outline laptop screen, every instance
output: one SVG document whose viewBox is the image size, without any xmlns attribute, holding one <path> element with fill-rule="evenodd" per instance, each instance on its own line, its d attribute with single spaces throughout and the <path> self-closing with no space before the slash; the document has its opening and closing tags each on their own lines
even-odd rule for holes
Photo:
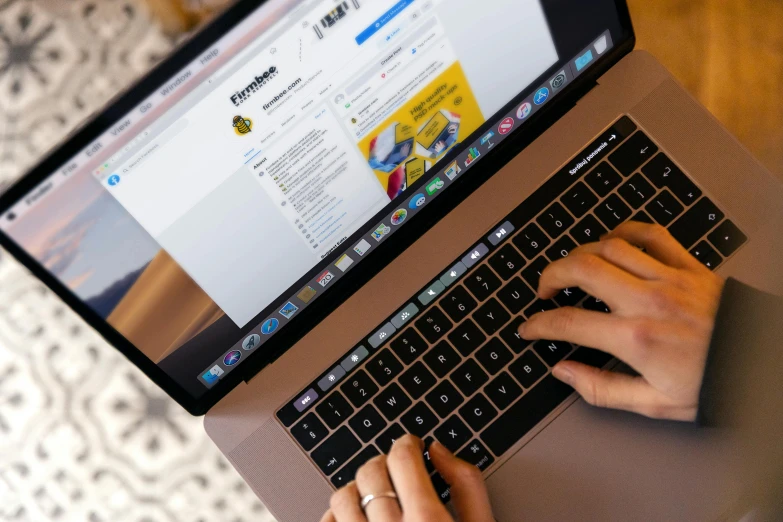
<svg viewBox="0 0 783 522">
<path fill-rule="evenodd" d="M 191 396 L 202 397 L 270 343 L 360 265 L 373 258 L 374 250 L 404 229 L 433 200 L 448 196 L 450 186 L 479 167 L 491 150 L 552 101 L 623 37 L 615 1 L 545 0 L 351 0 L 269 1 L 254 9 L 202 51 L 198 57 L 149 90 L 143 100 L 106 125 L 101 134 L 15 202 L 0 217 L 1 230 L 74 295 Z"/>
</svg>

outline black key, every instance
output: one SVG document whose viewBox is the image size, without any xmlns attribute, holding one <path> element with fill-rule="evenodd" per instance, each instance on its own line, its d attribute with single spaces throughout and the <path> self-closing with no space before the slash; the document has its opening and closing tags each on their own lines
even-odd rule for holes
<svg viewBox="0 0 783 522">
<path fill-rule="evenodd" d="M 430 450 L 431 444 L 436 440 L 432 437 L 427 437 L 424 441 L 424 450 L 423 455 L 426 469 L 428 474 L 433 472 L 435 469 L 434 465 L 431 460 Z"/>
<path fill-rule="evenodd" d="M 538 299 L 524 311 L 524 316 L 528 319 L 537 313 L 553 310 L 557 308 L 555 301 Z"/>
<path fill-rule="evenodd" d="M 493 464 L 495 459 L 479 440 L 472 440 L 462 451 L 457 454 L 457 457 L 476 466 L 480 471 L 484 471 Z"/>
<path fill-rule="evenodd" d="M 305 451 L 309 451 L 323 440 L 329 434 L 327 429 L 314 413 L 310 413 L 297 423 L 291 428 L 291 432 L 294 437 L 299 443 Z"/>
<path fill-rule="evenodd" d="M 464 287 L 460 285 L 452 290 L 448 295 L 441 299 L 439 303 L 441 307 L 451 319 L 455 323 L 460 321 L 476 308 L 477 304 Z"/>
<path fill-rule="evenodd" d="M 605 313 L 611 313 L 610 309 L 606 303 L 599 299 L 591 296 L 587 296 L 589 297 L 583 302 L 583 307 L 587 310 Z"/>
<path fill-rule="evenodd" d="M 598 203 L 598 199 L 588 187 L 583 182 L 579 182 L 561 197 L 561 201 L 576 218 L 580 218 L 584 215 L 593 207 Z"/>
<path fill-rule="evenodd" d="M 361 443 L 346 426 L 343 426 L 311 453 L 312 459 L 325 475 L 330 476 L 354 455 L 358 452 L 362 445 Z"/>
<path fill-rule="evenodd" d="M 640 223 L 654 224 L 654 220 L 646 213 L 644 211 L 640 211 L 632 217 L 631 221 L 641 222 Z"/>
<path fill-rule="evenodd" d="M 643 132 L 639 131 L 626 141 L 617 151 L 610 155 L 610 161 L 623 175 L 627 177 L 657 153 L 658 148 Z"/>
<path fill-rule="evenodd" d="M 428 367 L 439 377 L 444 377 L 454 368 L 459 364 L 461 358 L 448 342 L 443 341 L 424 355 L 424 360 Z"/>
<path fill-rule="evenodd" d="M 513 358 L 513 354 L 498 338 L 494 337 L 488 341 L 476 354 L 476 358 L 487 371 L 489 373 L 493 375 L 501 371 Z"/>
<path fill-rule="evenodd" d="M 487 375 L 473 359 L 468 359 L 458 368 L 451 374 L 450 378 L 457 386 L 464 396 L 468 397 L 480 389 L 489 379 Z"/>
<path fill-rule="evenodd" d="M 435 384 L 436 379 L 421 361 L 418 361 L 408 370 L 400 376 L 399 381 L 407 393 L 414 399 L 418 399 Z"/>
<path fill-rule="evenodd" d="M 631 209 L 615 194 L 612 194 L 596 208 L 595 213 L 604 225 L 611 231 L 628 219 L 632 213 Z"/>
<path fill-rule="evenodd" d="M 441 418 L 445 418 L 459 406 L 464 400 L 455 387 L 448 381 L 442 381 L 435 389 L 426 395 L 425 400 L 429 405 Z"/>
<path fill-rule="evenodd" d="M 584 178 L 587 183 L 601 198 L 605 197 L 617 187 L 622 182 L 622 178 L 613 167 L 606 162 L 602 162 Z"/>
<path fill-rule="evenodd" d="M 354 406 L 358 408 L 362 406 L 378 392 L 378 386 L 372 380 L 363 370 L 359 370 L 354 374 L 350 376 L 348 381 L 342 385 L 341 390 L 348 398 Z"/>
<path fill-rule="evenodd" d="M 747 236 L 741 232 L 737 226 L 729 220 L 726 220 L 708 236 L 709 241 L 717 248 L 724 257 L 729 257 L 747 241 Z"/>
<path fill-rule="evenodd" d="M 543 271 L 550 263 L 544 256 L 538 258 L 522 271 L 522 277 L 529 285 L 533 290 L 537 291 L 541 274 Z"/>
<path fill-rule="evenodd" d="M 512 317 L 495 298 L 491 299 L 476 312 L 472 316 L 482 329 L 489 335 L 491 335 L 500 330 Z"/>
<path fill-rule="evenodd" d="M 438 472 L 432 475 L 432 482 L 436 493 L 443 504 L 447 504 L 450 500 L 450 487 Z"/>
<path fill-rule="evenodd" d="M 518 330 L 519 326 L 526 321 L 523 317 L 516 317 L 512 322 L 501 331 L 500 336 L 509 348 L 517 354 L 521 353 L 531 342 L 526 340 L 519 335 Z"/>
<path fill-rule="evenodd" d="M 350 426 L 363 442 L 369 442 L 383 430 L 387 426 L 386 422 L 372 405 L 367 405 L 353 416 L 349 421 Z"/>
<path fill-rule="evenodd" d="M 464 282 L 465 285 L 476 298 L 480 301 L 484 301 L 501 286 L 501 281 L 486 265 L 482 265 L 468 276 Z"/>
<path fill-rule="evenodd" d="M 367 364 L 366 368 L 376 381 L 383 387 L 396 377 L 403 369 L 402 365 L 392 354 L 388 349 L 384 349 Z"/>
<path fill-rule="evenodd" d="M 397 356 L 404 364 L 409 365 L 427 350 L 428 345 L 413 328 L 409 328 L 390 343 L 390 347 Z"/>
<path fill-rule="evenodd" d="M 434 344 L 436 342 L 451 329 L 452 323 L 440 309 L 436 307 L 431 307 L 420 319 L 415 322 L 416 326 L 430 344 Z"/>
<path fill-rule="evenodd" d="M 479 431 L 485 427 L 492 419 L 496 417 L 498 412 L 491 404 L 488 399 L 481 394 L 478 394 L 468 401 L 464 406 L 460 408 L 459 413 L 463 420 L 475 431 Z"/>
<path fill-rule="evenodd" d="M 416 436 L 422 438 L 434 428 L 438 423 L 438 419 L 432 411 L 427 406 L 424 402 L 419 402 L 413 406 L 410 410 L 403 415 L 400 420 L 407 431 Z"/>
<path fill-rule="evenodd" d="M 658 188 L 669 188 L 674 195 L 685 205 L 689 206 L 695 202 L 701 197 L 702 193 L 700 189 L 667 157 L 661 152 L 641 170 Z"/>
<path fill-rule="evenodd" d="M 552 367 L 565 357 L 566 355 L 572 351 L 572 347 L 569 343 L 558 341 L 541 340 L 534 344 L 534 349 L 541 358 L 551 367 Z"/>
<path fill-rule="evenodd" d="M 394 423 L 375 440 L 375 443 L 383 454 L 388 454 L 391 448 L 396 441 L 403 437 L 406 433 L 400 425 L 396 423 Z"/>
<path fill-rule="evenodd" d="M 479 329 L 474 322 L 468 319 L 457 327 L 449 336 L 449 340 L 454 347 L 464 356 L 468 356 L 486 340 L 486 336 Z"/>
<path fill-rule="evenodd" d="M 436 439 L 448 449 L 452 452 L 455 452 L 471 439 L 472 434 L 465 424 L 455 415 L 451 417 L 435 430 L 434 434 Z"/>
<path fill-rule="evenodd" d="M 724 214 L 707 198 L 705 197 L 700 200 L 681 217 L 668 228 L 670 232 L 686 249 L 690 249 L 698 240 L 708 233 L 719 223 L 723 220 Z"/>
<path fill-rule="evenodd" d="M 567 358 L 570 360 L 598 368 L 602 368 L 614 357 L 604 352 L 590 348 L 584 347 L 579 347 Z"/>
<path fill-rule="evenodd" d="M 531 223 L 515 236 L 512 241 L 528 260 L 532 260 L 546 248 L 551 242 L 544 232 L 535 224 Z"/>
<path fill-rule="evenodd" d="M 646 210 L 656 222 L 663 226 L 667 226 L 678 216 L 682 213 L 683 207 L 671 194 L 668 190 L 665 190 L 655 198 L 652 202 L 647 205 Z"/>
<path fill-rule="evenodd" d="M 338 489 L 353 481 L 358 470 L 362 466 L 371 459 L 381 453 L 373 446 L 368 446 L 363 450 L 330 479 L 334 486 Z"/>
<path fill-rule="evenodd" d="M 567 235 L 561 238 L 551 247 L 546 252 L 546 256 L 553 262 L 566 257 L 577 247 L 576 243 Z"/>
<path fill-rule="evenodd" d="M 316 411 L 331 429 L 334 429 L 347 419 L 354 411 L 343 396 L 338 392 L 334 392 L 316 407 Z"/>
<path fill-rule="evenodd" d="M 649 201 L 656 193 L 655 189 L 642 175 L 637 173 L 632 176 L 618 191 L 625 201 L 635 209 L 639 209 Z"/>
<path fill-rule="evenodd" d="M 373 401 L 376 406 L 390 422 L 400 416 L 412 403 L 411 399 L 406 395 L 397 383 L 393 383 L 387 388 L 383 390 Z"/>
<path fill-rule="evenodd" d="M 481 439 L 495 455 L 502 455 L 508 450 L 567 398 L 571 395 L 573 389 L 555 378 L 549 375 L 501 415 L 481 433 Z"/>
<path fill-rule="evenodd" d="M 502 279 L 507 280 L 514 276 L 525 264 L 524 258 L 519 253 L 511 244 L 506 244 L 494 255 L 489 259 L 488 263 Z"/>
<path fill-rule="evenodd" d="M 722 263 L 723 259 L 710 244 L 705 241 L 701 241 L 697 246 L 693 248 L 690 252 L 693 256 L 705 266 L 711 270 L 715 269 Z"/>
<path fill-rule="evenodd" d="M 512 314 L 517 314 L 536 297 L 535 295 L 521 279 L 518 277 L 512 280 L 496 294 L 498 298 Z"/>
<path fill-rule="evenodd" d="M 551 238 L 555 239 L 573 225 L 574 219 L 560 204 L 556 202 L 537 218 L 537 222 L 547 233 Z"/>
<path fill-rule="evenodd" d="M 576 306 L 587 294 L 577 287 L 572 288 L 567 288 L 560 291 L 554 298 L 555 302 L 562 307 Z"/>
<path fill-rule="evenodd" d="M 592 214 L 587 216 L 574 226 L 570 231 L 570 235 L 581 245 L 598 241 L 602 235 L 607 233 L 606 229 Z"/>
<path fill-rule="evenodd" d="M 522 394 L 522 389 L 512 378 L 507 372 L 503 372 L 485 387 L 484 391 L 497 408 L 501 410 L 507 407 Z"/>
<path fill-rule="evenodd" d="M 545 374 L 547 373 L 547 368 L 538 358 L 532 350 L 528 350 L 508 368 L 511 373 L 525 388 L 529 388 Z"/>
</svg>

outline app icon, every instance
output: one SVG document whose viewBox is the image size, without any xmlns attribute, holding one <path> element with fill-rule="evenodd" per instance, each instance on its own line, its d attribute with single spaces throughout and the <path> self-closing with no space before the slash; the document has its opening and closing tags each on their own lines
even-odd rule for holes
<svg viewBox="0 0 783 522">
<path fill-rule="evenodd" d="M 555 76 L 550 82 L 553 91 L 557 91 L 564 86 L 567 80 L 565 70 L 563 70 Z"/>
<path fill-rule="evenodd" d="M 265 335 L 269 335 L 276 331 L 279 325 L 279 321 L 275 318 L 271 318 L 264 322 L 261 328 L 261 332 Z"/>
<path fill-rule="evenodd" d="M 224 357 L 223 362 L 226 366 L 232 366 L 238 363 L 241 358 L 241 351 L 235 350 L 230 352 Z"/>
<path fill-rule="evenodd" d="M 391 231 L 391 228 L 385 225 L 386 224 L 382 224 L 372 233 L 372 237 L 379 242 L 386 235 Z"/>
<path fill-rule="evenodd" d="M 458 165 L 457 161 L 455 161 L 445 169 L 444 174 L 449 180 L 454 180 L 461 171 L 460 167 Z"/>
<path fill-rule="evenodd" d="M 526 102 L 521 105 L 517 111 L 517 117 L 519 120 L 523 120 L 527 118 L 530 114 L 532 110 L 532 105 L 528 102 Z"/>
<path fill-rule="evenodd" d="M 480 157 L 480 152 L 475 148 L 471 148 L 468 152 L 468 157 L 465 162 L 466 169 L 469 165 L 470 165 L 477 159 Z"/>
<path fill-rule="evenodd" d="M 330 281 L 334 278 L 334 276 L 331 272 L 327 271 L 326 271 L 318 277 L 317 281 L 320 286 L 323 287 L 327 286 Z"/>
<path fill-rule="evenodd" d="M 537 91 L 534 97 L 534 103 L 537 105 L 541 105 L 546 102 L 549 97 L 550 93 L 549 88 L 543 87 Z"/>
<path fill-rule="evenodd" d="M 501 135 L 505 135 L 509 133 L 512 129 L 514 125 L 514 121 L 511 117 L 506 117 L 501 123 L 498 129 L 498 131 Z"/>
<path fill-rule="evenodd" d="M 279 312 L 284 318 L 289 319 L 297 312 L 299 308 L 289 301 Z"/>
<path fill-rule="evenodd" d="M 414 210 L 423 206 L 426 202 L 426 198 L 424 194 L 420 193 L 412 198 L 409 204 L 410 209 Z M 456 163 L 453 165 L 456 166 Z M 448 176 L 448 172 L 446 175 Z"/>
<path fill-rule="evenodd" d="M 391 225 L 397 226 L 403 223 L 407 217 L 408 211 L 404 209 L 399 209 L 393 213 L 391 217 Z"/>
<path fill-rule="evenodd" d="M 481 143 L 481 145 L 485 145 L 489 142 L 489 147 L 487 148 L 491 148 L 495 145 L 491 141 L 491 139 L 495 136 L 494 132 L 490 131 L 482 138 Z"/>
<path fill-rule="evenodd" d="M 440 178 L 436 178 L 428 184 L 426 188 L 427 193 L 431 196 L 433 195 L 445 186 L 445 184 Z"/>
<path fill-rule="evenodd" d="M 603 54 L 606 50 L 608 46 L 608 44 L 607 37 L 604 35 L 595 42 L 594 46 L 597 53 L 599 55 Z"/>
<path fill-rule="evenodd" d="M 576 59 L 575 63 L 577 71 L 580 71 L 585 68 L 588 64 L 592 62 L 593 58 L 593 54 L 591 50 L 589 50 L 584 54 Z"/>
<path fill-rule="evenodd" d="M 258 334 L 251 334 L 243 341 L 242 346 L 243 350 L 249 351 L 259 346 L 261 339 Z"/>
<path fill-rule="evenodd" d="M 366 240 L 362 239 L 354 248 L 354 250 L 359 256 L 363 256 L 371 247 L 371 245 Z"/>
<path fill-rule="evenodd" d="M 238 115 L 233 118 L 233 126 L 234 130 L 237 135 L 245 135 L 250 133 L 252 129 L 253 123 L 250 119 Z"/>
<path fill-rule="evenodd" d="M 335 266 L 343 272 L 344 272 L 353 264 L 354 260 L 345 254 L 339 258 L 335 264 Z"/>
<path fill-rule="evenodd" d="M 307 304 L 316 294 L 316 290 L 310 286 L 306 286 L 297 296 L 303 303 Z"/>
<path fill-rule="evenodd" d="M 119 184 L 120 182 L 120 176 L 116 174 L 113 174 L 108 178 L 107 182 L 109 186 L 115 186 Z"/>
<path fill-rule="evenodd" d="M 218 381 L 220 377 L 225 373 L 223 369 L 220 366 L 216 365 L 212 367 L 212 368 L 202 375 L 202 379 L 209 384 L 213 384 L 214 382 Z"/>
</svg>

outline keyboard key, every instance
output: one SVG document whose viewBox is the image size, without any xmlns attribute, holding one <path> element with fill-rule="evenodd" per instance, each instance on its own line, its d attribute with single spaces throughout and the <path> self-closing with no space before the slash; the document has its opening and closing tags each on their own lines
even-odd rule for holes
<svg viewBox="0 0 783 522">
<path fill-rule="evenodd" d="M 429 346 L 413 328 L 409 328 L 389 344 L 395 354 L 404 364 L 409 365 L 426 351 Z"/>
<path fill-rule="evenodd" d="M 551 242 L 544 232 L 535 224 L 531 223 L 518 234 L 514 237 L 512 241 L 517 248 L 522 252 L 526 259 L 532 260 L 546 248 Z"/>
<path fill-rule="evenodd" d="M 570 235 L 581 245 L 598 241 L 602 235 L 607 233 L 607 230 L 592 214 L 587 216 L 574 226 L 570 231 Z"/>
<path fill-rule="evenodd" d="M 484 301 L 501 286 L 501 280 L 485 265 L 478 268 L 467 277 L 464 284 L 477 300 Z"/>
<path fill-rule="evenodd" d="M 503 287 L 497 294 L 498 298 L 512 314 L 516 315 L 526 306 L 535 299 L 535 295 L 521 279 L 518 277 L 512 280 Z"/>
<path fill-rule="evenodd" d="M 397 383 L 393 383 L 379 394 L 373 401 L 375 405 L 390 422 L 400 416 L 412 403 L 410 399 L 400 387 Z"/>
<path fill-rule="evenodd" d="M 592 190 L 601 198 L 605 197 L 615 189 L 622 182 L 622 178 L 613 167 L 606 162 L 602 162 L 592 171 L 585 177 L 585 180 Z"/>
<path fill-rule="evenodd" d="M 427 353 L 424 356 L 424 361 L 431 370 L 440 378 L 444 377 L 454 368 L 459 364 L 461 358 L 448 342 L 442 341 Z"/>
<path fill-rule="evenodd" d="M 595 211 L 596 215 L 609 230 L 613 230 L 628 219 L 632 213 L 631 209 L 615 194 L 612 194 L 597 207 Z"/>
<path fill-rule="evenodd" d="M 557 308 L 555 301 L 538 299 L 524 311 L 524 314 L 528 319 L 537 313 L 553 310 Z"/>
<path fill-rule="evenodd" d="M 678 216 L 682 213 L 683 207 L 671 194 L 668 190 L 664 190 L 660 195 L 654 199 L 651 203 L 647 205 L 646 210 L 656 222 L 663 226 L 667 226 Z"/>
<path fill-rule="evenodd" d="M 549 375 L 495 420 L 481 433 L 480 438 L 495 455 L 502 455 L 507 451 L 573 393 L 573 389 L 555 378 Z"/>
<path fill-rule="evenodd" d="M 383 430 L 387 426 L 386 422 L 372 405 L 367 405 L 352 417 L 349 421 L 350 426 L 363 442 L 369 442 Z"/>
<path fill-rule="evenodd" d="M 494 246 L 498 245 L 507 239 L 507 237 L 515 231 L 514 225 L 508 221 L 506 221 L 499 227 L 490 234 L 486 239 Z"/>
<path fill-rule="evenodd" d="M 472 267 L 484 259 L 489 252 L 489 248 L 483 243 L 480 243 L 469 253 L 462 258 L 462 262 L 468 269 Z"/>
<path fill-rule="evenodd" d="M 488 263 L 492 268 L 503 280 L 507 280 L 514 276 L 518 271 L 522 269 L 525 264 L 524 258 L 519 253 L 512 244 L 506 244 L 494 255 L 489 259 Z"/>
<path fill-rule="evenodd" d="M 431 436 L 424 439 L 424 448 L 423 455 L 426 469 L 428 474 L 436 470 L 432 462 L 430 452 L 430 448 L 435 439 Z"/>
<path fill-rule="evenodd" d="M 433 307 L 428 310 L 425 313 L 415 324 L 417 328 L 431 345 L 436 342 L 452 328 L 452 323 L 438 307 Z"/>
<path fill-rule="evenodd" d="M 305 451 L 309 451 L 323 440 L 329 434 L 327 429 L 314 413 L 310 413 L 292 427 L 291 432 L 294 437 Z"/>
<path fill-rule="evenodd" d="M 670 232 L 686 249 L 690 249 L 695 243 L 710 231 L 723 220 L 724 214 L 708 198 L 704 197 L 693 206 L 681 217 L 668 228 Z"/>
<path fill-rule="evenodd" d="M 448 449 L 452 452 L 459 450 L 464 444 L 470 440 L 472 433 L 462 421 L 455 415 L 451 417 L 435 430 L 434 434 L 436 439 Z"/>
<path fill-rule="evenodd" d="M 653 224 L 655 223 L 653 219 L 646 213 L 643 211 L 639 211 L 638 213 L 634 215 L 631 219 L 631 221 L 634 221 L 642 223 Z"/>
<path fill-rule="evenodd" d="M 576 243 L 568 236 L 564 236 L 545 252 L 548 259 L 553 262 L 566 257 L 577 247 Z"/>
<path fill-rule="evenodd" d="M 367 374 L 364 370 L 360 370 L 348 378 L 348 381 L 340 389 L 356 408 L 363 406 L 368 401 L 378 392 L 378 387 Z"/>
<path fill-rule="evenodd" d="M 464 400 L 452 383 L 448 381 L 442 381 L 435 389 L 427 394 L 425 399 L 428 404 L 441 418 L 445 418 L 455 410 Z"/>
<path fill-rule="evenodd" d="M 457 453 L 457 457 L 476 466 L 482 472 L 489 468 L 493 464 L 495 459 L 479 440 L 472 440 L 461 452 Z"/>
<path fill-rule="evenodd" d="M 500 336 L 509 348 L 511 348 L 514 353 L 520 354 L 531 342 L 521 338 L 518 331 L 520 325 L 526 321 L 521 317 L 517 317 L 501 331 Z"/>
<path fill-rule="evenodd" d="M 642 175 L 637 173 L 632 176 L 618 191 L 624 200 L 635 209 L 639 209 L 649 201 L 656 193 L 655 189 Z"/>
<path fill-rule="evenodd" d="M 491 338 L 476 354 L 476 358 L 486 371 L 492 375 L 497 374 L 513 359 L 513 355 L 509 349 L 505 347 L 503 343 L 497 338 Z"/>
<path fill-rule="evenodd" d="M 383 349 L 377 356 L 367 363 L 366 368 L 379 385 L 383 387 L 396 377 L 403 369 L 402 365 L 392 354 L 388 349 Z"/>
<path fill-rule="evenodd" d="M 406 433 L 400 425 L 396 423 L 394 423 L 375 440 L 375 444 L 383 454 L 388 454 L 391 448 L 396 441 L 403 437 Z"/>
<path fill-rule="evenodd" d="M 565 357 L 566 355 L 572 351 L 572 347 L 569 343 L 558 341 L 541 340 L 534 344 L 534 349 L 541 358 L 551 367 L 552 367 Z"/>
<path fill-rule="evenodd" d="M 361 443 L 346 426 L 343 426 L 317 448 L 311 454 L 313 460 L 325 475 L 330 476 L 354 455 L 358 452 L 362 445 Z"/>
<path fill-rule="evenodd" d="M 373 446 L 368 446 L 363 450 L 330 479 L 336 488 L 340 488 L 354 480 L 355 476 L 358 471 L 358 469 L 371 459 L 381 453 Z"/>
<path fill-rule="evenodd" d="M 486 336 L 479 329 L 474 322 L 468 319 L 457 327 L 449 336 L 449 340 L 454 347 L 464 356 L 468 356 L 486 340 Z"/>
<path fill-rule="evenodd" d="M 451 374 L 450 378 L 457 386 L 464 396 L 468 397 L 480 389 L 483 385 L 487 383 L 489 379 L 487 375 L 473 359 L 468 359 L 458 368 Z"/>
<path fill-rule="evenodd" d="M 439 281 L 437 281 L 428 288 L 418 296 L 418 299 L 421 304 L 425 306 L 431 302 L 439 295 L 444 292 L 446 288 L 444 284 Z"/>
<path fill-rule="evenodd" d="M 741 232 L 737 226 L 729 220 L 726 220 L 708 236 L 710 243 L 716 247 L 724 257 L 729 257 L 747 241 L 747 236 Z"/>
<path fill-rule="evenodd" d="M 522 389 L 512 378 L 507 372 L 503 372 L 496 378 L 487 385 L 484 391 L 489 398 L 495 405 L 498 409 L 503 410 L 516 400 L 522 393 Z"/>
<path fill-rule="evenodd" d="M 659 149 L 643 132 L 639 131 L 626 141 L 617 151 L 610 155 L 610 161 L 626 178 L 656 154 Z"/>
<path fill-rule="evenodd" d="M 582 306 L 587 310 L 605 313 L 611 313 L 610 309 L 606 303 L 599 299 L 591 296 L 589 296 L 584 302 Z"/>
<path fill-rule="evenodd" d="M 684 205 L 689 206 L 695 202 L 701 197 L 702 193 L 700 189 L 667 157 L 661 152 L 642 169 L 645 176 L 659 188 L 668 188 Z"/>
<path fill-rule="evenodd" d="M 579 347 L 567 358 L 570 360 L 598 368 L 602 368 L 614 358 L 610 355 L 601 351 L 585 347 Z"/>
<path fill-rule="evenodd" d="M 402 386 L 409 395 L 414 399 L 418 399 L 436 383 L 436 379 L 421 361 L 418 361 L 408 370 L 400 376 L 399 381 Z"/>
<path fill-rule="evenodd" d="M 547 368 L 538 358 L 532 350 L 528 350 L 509 367 L 509 371 L 520 383 L 525 388 L 529 388 L 544 375 L 547 373 Z"/>
<path fill-rule="evenodd" d="M 339 392 L 334 392 L 316 407 L 316 411 L 331 429 L 335 429 L 353 413 L 353 409 Z"/>
<path fill-rule="evenodd" d="M 488 335 L 492 335 L 501 329 L 511 318 L 511 316 L 496 299 L 492 298 L 477 311 L 472 316 L 479 325 Z"/>
<path fill-rule="evenodd" d="M 403 328 L 405 324 L 412 320 L 413 317 L 419 313 L 419 309 L 415 303 L 409 303 L 392 318 L 391 321 L 392 325 L 398 330 Z"/>
<path fill-rule="evenodd" d="M 555 239 L 559 236 L 574 224 L 574 219 L 559 203 L 555 203 L 536 219 L 537 222 L 547 233 L 551 238 Z"/>
<path fill-rule="evenodd" d="M 715 269 L 722 263 L 723 259 L 720 254 L 718 254 L 714 248 L 705 241 L 701 241 L 697 246 L 693 248 L 690 252 L 698 261 L 711 270 Z"/>
<path fill-rule="evenodd" d="M 561 201 L 576 218 L 580 218 L 583 216 L 598 203 L 598 199 L 588 187 L 583 182 L 579 182 L 562 196 Z"/>
<path fill-rule="evenodd" d="M 318 381 L 317 386 L 321 391 L 326 392 L 346 374 L 346 372 L 341 365 L 337 365 L 324 377 Z"/>
<path fill-rule="evenodd" d="M 440 281 L 447 287 L 451 286 L 454 283 L 462 277 L 467 271 L 467 267 L 461 262 L 457 262 L 453 267 L 440 277 Z"/>
<path fill-rule="evenodd" d="M 452 291 L 439 302 L 440 307 L 443 309 L 453 322 L 457 323 L 463 319 L 476 308 L 477 304 L 464 287 L 460 285 L 455 287 Z"/>
<path fill-rule="evenodd" d="M 544 270 L 550 263 L 544 256 L 538 258 L 522 271 L 522 277 L 534 291 L 538 290 L 540 276 Z"/>
<path fill-rule="evenodd" d="M 569 307 L 576 306 L 587 294 L 577 287 L 567 288 L 560 291 L 553 299 L 560 307 Z"/>
<path fill-rule="evenodd" d="M 450 487 L 442 477 L 439 473 L 434 473 L 432 476 L 433 489 L 434 488 L 436 493 L 443 504 L 447 504 L 450 500 Z"/>
<path fill-rule="evenodd" d="M 408 432 L 420 438 L 422 438 L 434 428 L 438 423 L 438 419 L 432 411 L 427 406 L 424 402 L 418 402 L 407 412 L 400 419 L 403 425 Z"/>
<path fill-rule="evenodd" d="M 475 431 L 479 431 L 485 427 L 492 419 L 496 417 L 498 412 L 490 403 L 488 399 L 481 394 L 478 394 L 468 401 L 464 406 L 459 409 L 459 413 L 463 420 Z"/>
<path fill-rule="evenodd" d="M 341 367 L 347 372 L 351 371 L 355 367 L 360 363 L 369 355 L 369 351 L 363 346 L 359 346 L 347 357 L 341 362 Z"/>
</svg>

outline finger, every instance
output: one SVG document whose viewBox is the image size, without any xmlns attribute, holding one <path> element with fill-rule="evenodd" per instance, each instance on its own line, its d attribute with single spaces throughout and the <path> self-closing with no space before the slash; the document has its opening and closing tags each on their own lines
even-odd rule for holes
<svg viewBox="0 0 783 522">
<path fill-rule="evenodd" d="M 332 510 L 327 510 L 327 511 L 322 518 L 320 522 L 336 522 L 336 521 L 331 511 Z"/>
<path fill-rule="evenodd" d="M 606 239 L 613 238 L 619 238 L 645 249 L 652 257 L 669 266 L 676 268 L 701 268 L 700 263 L 662 226 L 631 221 L 621 225 L 605 236 Z"/>
<path fill-rule="evenodd" d="M 360 506 L 360 497 L 355 482 L 351 482 L 333 494 L 330 503 L 330 510 L 334 519 L 338 522 L 367 522 L 365 515 Z"/>
<path fill-rule="evenodd" d="M 600 257 L 631 274 L 643 279 L 651 279 L 656 280 L 664 278 L 672 269 L 620 238 L 610 238 L 598 242 L 586 244 L 575 249 L 571 254 L 592 254 Z"/>
<path fill-rule="evenodd" d="M 377 495 L 395 491 L 388 473 L 386 461 L 386 456 L 381 455 L 372 459 L 359 469 L 356 476 L 356 483 L 361 499 L 370 494 Z M 375 521 L 394 522 L 402 519 L 401 507 L 395 498 L 378 498 L 369 503 L 365 510 L 366 516 L 370 522 Z"/>
<path fill-rule="evenodd" d="M 450 487 L 451 500 L 460 520 L 475 522 L 493 522 L 494 519 L 486 487 L 481 473 L 477 467 L 456 457 L 440 443 L 436 441 L 430 446 L 430 454 L 435 467 Z"/>
<path fill-rule="evenodd" d="M 423 452 L 423 444 L 421 440 L 410 435 L 406 435 L 395 442 L 387 458 L 387 465 L 390 476 L 398 495 L 402 510 L 407 515 L 415 516 L 429 520 L 428 515 L 435 513 L 440 513 L 443 507 L 436 493 L 424 463 Z"/>
</svg>

